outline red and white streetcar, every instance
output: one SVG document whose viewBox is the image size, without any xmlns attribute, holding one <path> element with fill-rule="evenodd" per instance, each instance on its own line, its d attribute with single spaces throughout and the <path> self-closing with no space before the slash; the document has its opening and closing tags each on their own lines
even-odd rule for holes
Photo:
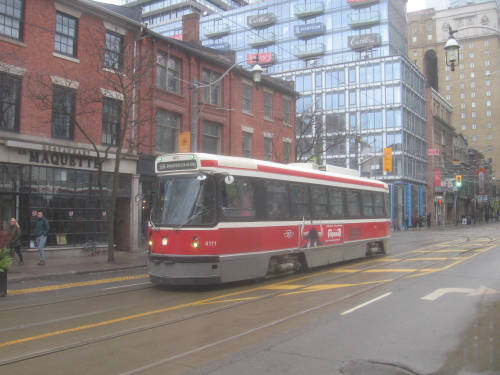
<svg viewBox="0 0 500 375">
<path fill-rule="evenodd" d="M 148 231 L 148 272 L 153 283 L 176 285 L 211 284 L 266 277 L 271 275 L 330 264 L 386 252 L 391 231 L 389 192 L 387 184 L 379 181 L 358 177 L 355 170 L 328 166 L 326 171 L 321 171 L 309 164 L 281 164 L 245 158 L 196 153 L 160 155 L 156 161 L 157 184 Z"/>
</svg>

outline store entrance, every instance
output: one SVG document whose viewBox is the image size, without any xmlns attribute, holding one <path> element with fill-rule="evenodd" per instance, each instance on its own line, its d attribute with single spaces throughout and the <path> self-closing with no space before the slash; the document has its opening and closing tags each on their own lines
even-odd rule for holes
<svg viewBox="0 0 500 375">
<path fill-rule="evenodd" d="M 18 196 L 15 194 L 0 194 L 0 211 L 1 229 L 4 230 L 8 228 L 10 218 L 18 218 L 16 208 L 18 205 Z"/>
</svg>

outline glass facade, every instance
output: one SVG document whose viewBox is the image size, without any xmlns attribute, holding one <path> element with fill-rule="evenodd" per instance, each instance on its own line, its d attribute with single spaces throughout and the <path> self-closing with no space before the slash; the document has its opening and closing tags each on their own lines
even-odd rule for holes
<svg viewBox="0 0 500 375">
<path fill-rule="evenodd" d="M 229 48 L 236 52 L 236 61 L 246 61 L 248 70 L 255 62 L 264 67 L 267 74 L 295 83 L 295 88 L 301 94 L 296 103 L 298 154 L 305 160 L 313 156 L 318 163 L 358 169 L 363 176 L 384 180 L 391 185 L 395 227 L 400 227 L 406 215 L 410 224 L 411 216 L 425 214 L 421 197 L 425 195 L 427 158 L 425 79 L 407 57 L 406 0 L 354 1 L 344 0 L 306 1 L 271 0 L 200 18 L 200 37 L 204 46 L 221 49 Z M 181 22 L 176 22 L 152 29 L 166 36 L 181 34 Z M 392 147 L 393 171 L 383 171 L 383 150 L 388 147 Z M 212 30 L 225 30 L 216 34 Z"/>
<path fill-rule="evenodd" d="M 31 234 L 36 218 L 36 212 L 41 210 L 50 223 L 50 231 L 48 237 L 47 246 L 81 245 L 90 240 L 100 243 L 106 243 L 107 211 L 110 206 L 112 183 L 112 173 L 103 172 L 102 177 L 103 199 L 99 192 L 98 171 L 93 171 L 1 163 L 0 168 L 0 217 L 3 227 L 7 228 L 9 217 L 18 217 L 23 233 L 22 241 L 23 247 L 30 244 L 33 239 Z M 131 195 L 131 175 L 121 174 L 119 184 L 118 200 L 123 199 L 129 200 Z"/>
</svg>

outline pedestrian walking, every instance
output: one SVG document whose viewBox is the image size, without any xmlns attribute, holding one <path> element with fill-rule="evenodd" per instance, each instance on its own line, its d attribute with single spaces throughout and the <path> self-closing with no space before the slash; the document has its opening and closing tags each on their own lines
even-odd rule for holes
<svg viewBox="0 0 500 375">
<path fill-rule="evenodd" d="M 431 213 L 427 213 L 426 219 L 427 227 L 430 228 L 431 228 Z"/>
<path fill-rule="evenodd" d="M 21 250 L 21 243 L 20 239 L 22 234 L 19 224 L 15 218 L 11 218 L 9 223 L 8 234 L 9 242 L 7 247 L 11 250 L 11 256 L 13 256 L 15 251 L 19 258 L 19 264 L 24 264 L 23 257 Z"/>
<path fill-rule="evenodd" d="M 50 228 L 48 220 L 44 216 L 43 211 L 38 211 L 37 216 L 37 220 L 35 223 L 34 234 L 39 252 L 40 258 L 38 265 L 45 265 L 46 261 L 44 250 L 44 247 L 46 243 L 48 233 Z"/>
</svg>

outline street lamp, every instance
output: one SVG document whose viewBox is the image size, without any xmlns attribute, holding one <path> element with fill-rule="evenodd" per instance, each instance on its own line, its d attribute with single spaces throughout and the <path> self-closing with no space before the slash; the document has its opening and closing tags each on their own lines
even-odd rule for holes
<svg viewBox="0 0 500 375">
<path fill-rule="evenodd" d="M 445 51 L 445 56 L 446 64 L 451 67 L 451 71 L 455 71 L 455 65 L 458 65 L 459 61 L 459 52 L 460 46 L 456 40 L 453 34 L 458 30 L 453 31 L 450 25 L 449 30 L 449 37 L 444 47 Z"/>
<path fill-rule="evenodd" d="M 484 29 L 488 30 L 500 35 L 500 30 L 492 27 L 486 26 L 481 26 L 477 25 L 475 26 L 470 26 L 464 27 L 454 30 L 449 25 L 449 37 L 444 47 L 445 51 L 445 56 L 446 64 L 451 67 L 451 71 L 454 71 L 455 65 L 458 65 L 459 61 L 459 52 L 460 46 L 454 36 L 455 33 L 461 31 L 469 29 L 476 29 L 474 28 Z"/>
<path fill-rule="evenodd" d="M 214 81 L 207 84 L 199 84 L 199 83 L 196 77 L 192 83 L 192 110 L 191 149 L 192 152 L 197 152 L 198 148 L 198 120 L 199 122 L 198 113 L 198 94 L 199 88 L 209 87 L 217 83 L 223 79 L 230 71 L 238 65 L 246 61 L 246 60 L 235 63 L 226 70 L 219 78 Z M 262 82 L 261 81 L 263 69 L 259 64 L 255 64 L 251 69 L 253 81 L 256 83 Z"/>
</svg>

